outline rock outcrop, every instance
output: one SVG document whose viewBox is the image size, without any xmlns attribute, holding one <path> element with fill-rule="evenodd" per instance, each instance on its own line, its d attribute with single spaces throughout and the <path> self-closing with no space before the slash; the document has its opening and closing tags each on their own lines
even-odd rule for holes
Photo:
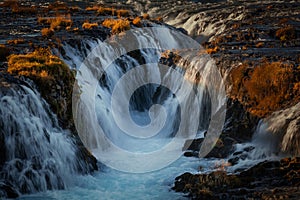
<svg viewBox="0 0 300 200">
<path fill-rule="evenodd" d="M 239 174 L 228 174 L 224 171 L 216 171 L 209 174 L 197 174 L 185 173 L 175 179 L 175 185 L 173 189 L 178 192 L 184 192 L 192 199 L 247 199 L 251 198 L 258 199 L 298 199 L 300 193 L 299 189 L 300 183 L 300 178 L 299 174 L 300 170 L 300 158 L 286 158 L 279 161 L 269 161 L 263 162 Z"/>
</svg>

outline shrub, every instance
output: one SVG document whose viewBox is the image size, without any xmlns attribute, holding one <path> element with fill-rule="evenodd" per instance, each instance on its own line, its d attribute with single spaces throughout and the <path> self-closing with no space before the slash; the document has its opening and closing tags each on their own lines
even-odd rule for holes
<svg viewBox="0 0 300 200">
<path fill-rule="evenodd" d="M 48 37 L 53 35 L 54 34 L 54 30 L 50 28 L 43 28 L 41 31 L 42 36 Z"/>
<path fill-rule="evenodd" d="M 112 33 L 115 34 L 125 31 L 130 29 L 130 22 L 126 19 L 116 19 L 108 18 L 110 19 L 105 19 L 102 24 L 105 27 L 111 28 L 112 29 Z"/>
<path fill-rule="evenodd" d="M 62 10 L 69 10 L 69 9 L 66 3 L 65 2 L 57 1 L 52 3 L 50 5 L 49 3 L 48 9 L 51 10 L 55 11 Z"/>
<path fill-rule="evenodd" d="M 260 48 L 264 46 L 264 42 L 258 42 L 255 46 L 258 48 Z"/>
<path fill-rule="evenodd" d="M 73 85 L 75 80 L 74 75 L 67 65 L 58 57 L 51 53 L 50 49 L 46 48 L 38 48 L 33 52 L 26 54 L 17 55 L 13 54 L 8 57 L 8 67 L 7 71 L 12 74 L 25 76 L 33 80 L 36 84 L 40 91 L 42 96 L 50 105 L 52 110 L 57 114 L 64 126 L 69 126 L 72 119 L 72 112 L 70 112 L 72 109 L 72 93 Z"/>
<path fill-rule="evenodd" d="M 52 78 L 53 75 L 57 74 L 61 74 L 60 68 L 63 68 L 68 67 L 56 56 L 52 55 L 52 54 L 49 49 L 42 48 L 38 48 L 34 52 L 23 55 L 23 54 L 19 55 L 13 54 L 8 57 L 8 67 L 7 71 L 12 74 L 22 75 L 27 76 L 36 76 L 45 77 L 46 73 L 48 78 Z"/>
<path fill-rule="evenodd" d="M 142 15 L 143 19 L 149 20 L 150 19 L 150 15 L 146 13 Z"/>
<path fill-rule="evenodd" d="M 235 98 L 239 99 L 252 113 L 258 116 L 263 117 L 272 112 L 282 107 L 286 103 L 290 101 L 295 101 L 300 94 L 300 90 L 297 90 L 298 87 L 299 69 L 295 69 L 293 65 L 279 62 L 264 62 L 253 68 L 248 65 L 249 64 L 244 64 L 236 68 L 231 71 L 231 76 L 232 86 L 231 95 Z"/>
<path fill-rule="evenodd" d="M 0 3 L 0 7 L 7 8 L 8 7 L 12 7 L 10 8 L 18 6 L 18 1 L 16 0 L 4 0 L 4 1 Z"/>
<path fill-rule="evenodd" d="M 25 42 L 25 40 L 21 38 L 17 38 L 19 39 L 7 40 L 7 44 L 14 44 L 15 45 L 20 44 L 24 44 Z"/>
<path fill-rule="evenodd" d="M 70 14 L 69 15 L 63 16 L 50 17 L 46 18 L 40 17 L 38 19 L 38 23 L 44 24 L 48 24 L 50 25 L 50 29 L 57 30 L 59 30 L 61 26 L 65 27 L 70 26 L 72 26 L 72 20 Z"/>
<path fill-rule="evenodd" d="M 214 48 L 210 48 L 206 49 L 206 51 L 208 54 L 212 54 L 217 53 L 217 52 L 219 49 L 216 45 Z"/>
<path fill-rule="evenodd" d="M 96 5 L 95 5 L 91 7 L 87 7 L 86 10 L 89 11 L 97 11 L 100 7 Z"/>
<path fill-rule="evenodd" d="M 84 24 L 83 22 L 82 28 L 87 29 L 91 29 L 95 27 L 98 27 L 98 23 L 91 23 L 85 22 Z"/>
<path fill-rule="evenodd" d="M 133 22 L 132 20 L 133 25 L 140 27 L 141 25 L 141 18 L 139 17 L 135 17 L 137 18 L 134 18 Z"/>
<path fill-rule="evenodd" d="M 101 15 L 108 15 L 122 17 L 128 17 L 129 15 L 129 11 L 124 9 L 107 8 L 105 8 L 107 7 L 99 7 L 99 9 L 97 11 L 98 14 Z"/>
<path fill-rule="evenodd" d="M 292 26 L 288 26 L 281 28 L 276 31 L 276 37 L 282 41 L 286 41 L 288 40 L 295 39 L 296 34 L 295 32 L 295 28 Z"/>
</svg>

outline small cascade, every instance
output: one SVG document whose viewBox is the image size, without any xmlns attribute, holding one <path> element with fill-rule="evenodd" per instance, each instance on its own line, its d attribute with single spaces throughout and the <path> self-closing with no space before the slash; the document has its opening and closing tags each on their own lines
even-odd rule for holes
<svg viewBox="0 0 300 200">
<path fill-rule="evenodd" d="M 27 84 L 20 81 L 16 84 L 11 80 L 8 82 L 1 82 L 0 99 L 0 125 L 1 129 L 0 136 L 1 153 L 0 166 L 0 182 L 3 180 L 9 184 L 20 193 L 34 193 L 40 191 L 59 189 L 64 189 L 73 183 L 74 175 L 81 171 L 87 171 L 85 164 L 81 162 L 76 154 L 77 148 L 69 132 L 60 128 L 55 115 L 51 112 L 47 103 L 41 98 L 39 93 L 29 85 L 33 85 L 33 83 Z"/>
<path fill-rule="evenodd" d="M 195 41 L 178 31 L 166 28 L 156 27 L 154 28 L 136 29 L 129 31 L 118 37 L 114 37 L 105 41 L 87 41 L 88 45 L 95 47 L 86 58 L 79 58 L 75 56 L 77 50 L 66 43 L 64 47 L 65 54 L 63 57 L 66 63 L 75 63 L 78 71 L 76 79 L 78 85 L 73 92 L 73 111 L 76 127 L 84 144 L 93 152 L 95 156 L 103 162 L 111 162 L 114 152 L 119 152 L 115 156 L 120 156 L 119 162 L 125 162 L 129 159 L 121 153 L 134 151 L 134 155 L 143 153 L 142 160 L 147 160 L 155 159 L 145 156 L 169 146 L 176 147 L 177 154 L 182 154 L 182 147 L 187 139 L 193 139 L 197 134 L 207 129 L 213 114 L 219 111 L 218 118 L 213 121 L 222 125 L 222 118 L 226 115 L 219 109 L 226 103 L 225 93 L 222 80 L 213 62 L 207 54 L 200 56 L 201 46 Z M 167 66 L 160 63 L 161 56 L 167 50 L 182 50 L 182 59 L 174 66 Z M 203 151 L 207 153 L 217 138 L 211 137 Z M 155 158 L 167 159 L 168 155 L 163 156 L 155 155 Z M 130 166 L 130 172 L 139 171 L 134 166 Z M 174 142 L 174 138 L 180 138 L 181 144 Z M 116 146 L 123 152 L 114 151 Z M 215 126 L 216 130 L 221 130 L 221 127 Z M 164 151 L 167 155 L 170 151 Z"/>
</svg>

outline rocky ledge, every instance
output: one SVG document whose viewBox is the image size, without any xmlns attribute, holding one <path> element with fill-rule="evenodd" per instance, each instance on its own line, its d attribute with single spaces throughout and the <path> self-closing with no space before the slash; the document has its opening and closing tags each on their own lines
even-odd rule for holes
<svg viewBox="0 0 300 200">
<path fill-rule="evenodd" d="M 185 193 L 192 199 L 294 199 L 298 199 L 300 195 L 300 157 L 295 157 L 293 158 L 286 158 L 279 161 L 266 161 L 238 174 L 228 174 L 224 171 L 216 171 L 209 174 L 197 174 L 185 173 L 179 176 L 175 180 L 175 185 L 172 190 Z"/>
</svg>

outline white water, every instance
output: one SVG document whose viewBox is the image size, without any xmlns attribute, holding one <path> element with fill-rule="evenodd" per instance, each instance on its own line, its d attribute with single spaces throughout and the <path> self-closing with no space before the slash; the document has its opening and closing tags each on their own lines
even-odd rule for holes
<svg viewBox="0 0 300 200">
<path fill-rule="evenodd" d="M 72 185 L 74 176 L 78 170 L 85 170 L 76 156 L 76 147 L 73 140 L 69 136 L 69 132 L 61 129 L 58 125 L 56 118 L 51 112 L 48 105 L 42 99 L 37 91 L 25 85 L 19 84 L 17 85 L 8 87 L 1 92 L 0 103 L 0 120 L 1 134 L 4 134 L 4 149 L 6 157 L 6 162 L 3 167 L 0 176 L 0 180 L 4 179 L 12 184 L 16 190 L 22 193 L 44 191 L 48 189 L 62 189 Z"/>
<path fill-rule="evenodd" d="M 149 139 L 137 138 L 126 135 L 116 123 L 110 106 L 113 89 L 122 75 L 140 64 L 130 56 L 126 55 L 121 58 L 125 64 L 121 67 L 115 63 L 107 70 L 105 80 L 96 85 L 95 92 L 91 88 L 87 90 L 88 95 L 83 97 L 85 104 L 79 104 L 74 108 L 86 111 L 84 116 L 76 116 L 79 121 L 89 125 L 76 127 L 92 134 L 98 127 L 89 122 L 94 117 L 92 107 L 88 104 L 94 102 L 89 99 L 95 98 L 95 106 L 97 121 L 101 126 L 106 134 L 107 138 L 95 134 L 82 136 L 83 143 L 91 149 L 96 157 L 103 162 L 112 160 L 114 166 L 127 165 L 131 170 L 139 166 L 143 169 L 152 164 L 154 165 L 160 164 L 160 159 L 173 159 L 174 154 L 182 154 L 182 139 L 179 139 L 179 143 L 174 142 L 176 148 L 172 148 L 158 156 L 156 159 L 142 159 L 141 162 L 126 162 L 127 157 L 121 155 L 117 152 L 110 149 L 110 144 L 106 144 L 105 140 L 109 139 L 117 146 L 137 154 L 151 152 L 161 148 L 168 144 L 176 131 L 179 116 L 187 122 L 185 130 L 194 129 L 195 133 L 203 134 L 203 127 L 207 127 L 207 120 L 200 118 L 209 118 L 209 112 L 202 116 L 199 112 L 202 105 L 208 106 L 206 101 L 211 99 L 218 103 L 218 94 L 215 99 L 213 93 L 201 103 L 205 89 L 199 86 L 198 96 L 194 96 L 188 88 L 180 93 L 180 84 L 170 69 L 163 72 L 154 64 L 147 66 L 136 75 L 131 77 L 134 83 L 144 83 L 142 79 L 152 80 L 150 83 L 156 80 L 168 82 L 170 87 L 176 91 L 177 99 L 173 97 L 170 92 L 163 88 L 158 92 L 158 84 L 147 85 L 139 89 L 132 97 L 130 105 L 130 117 L 123 116 L 122 101 L 128 100 L 127 96 L 130 85 L 124 84 L 120 86 L 120 92 L 117 97 L 117 115 L 126 122 L 132 118 L 133 122 L 142 127 L 146 125 L 151 126 L 151 122 L 156 119 L 152 130 L 159 130 L 157 134 Z M 187 171 L 197 173 L 200 165 L 203 173 L 214 170 L 217 160 L 211 160 L 182 157 L 161 170 L 140 174 L 135 174 L 123 172 L 106 167 L 91 176 L 79 176 L 74 183 L 75 187 L 65 190 L 45 192 L 21 197 L 20 199 L 113 199 L 184 199 L 183 194 L 177 193 L 171 190 L 175 177 Z M 87 54 L 66 44 L 64 60 L 71 66 L 78 69 Z M 92 51 L 98 59 L 94 59 L 92 65 L 95 61 L 107 64 L 114 57 L 112 49 L 104 46 L 105 51 Z M 149 50 L 140 50 L 146 63 L 157 63 L 160 56 L 157 51 Z M 162 49 L 150 36 L 146 34 L 136 37 L 140 48 L 149 43 L 156 49 Z M 190 66 L 185 66 L 187 72 L 185 78 L 193 82 L 199 69 L 198 70 Z M 184 106 L 192 106 L 189 108 L 182 107 L 182 111 L 187 108 L 188 112 L 178 113 L 178 107 L 181 101 L 188 101 Z M 211 65 L 206 62 L 200 66 L 203 74 L 209 73 Z M 172 35 L 160 35 L 171 40 L 170 47 L 178 46 L 176 39 L 172 40 Z M 150 106 L 157 103 L 163 105 L 165 113 L 156 113 L 159 107 Z M 103 42 L 91 42 L 87 41 L 85 45 L 94 48 Z M 78 78 L 79 83 L 87 82 L 91 83 L 94 79 L 92 75 L 88 80 Z M 215 113 L 219 106 L 212 106 Z M 186 133 L 185 139 L 189 139 L 190 135 Z M 191 61 L 197 66 L 198 61 Z M 178 68 L 180 77 L 182 69 Z M 133 127 L 138 131 L 140 127 Z M 86 71 L 80 71 L 79 73 L 86 73 Z M 204 75 L 202 79 L 209 78 Z M 152 132 L 146 132 L 146 136 Z M 132 132 L 135 134 L 143 132 Z M 93 71 L 97 74 L 97 70 Z M 156 122 L 163 122 L 162 124 Z"/>
<path fill-rule="evenodd" d="M 172 148 L 157 155 L 156 159 L 147 159 L 146 154 L 144 159 L 136 159 L 140 162 L 127 161 L 129 157 L 111 149 L 112 144 L 106 142 L 109 140 L 122 149 L 133 152 L 138 155 L 162 148 L 169 143 L 178 124 L 178 118 L 177 108 L 183 100 L 193 109 L 183 108 L 189 110 L 179 115 L 189 124 L 183 129 L 187 130 L 195 125 L 197 133 L 203 131 L 200 127 L 208 126 L 204 124 L 200 124 L 202 118 L 209 118 L 209 115 L 204 116 L 200 114 L 201 105 L 207 106 L 208 102 L 202 102 L 205 90 L 201 86 L 196 99 L 189 90 L 182 93 L 178 92 L 178 80 L 170 75 L 171 71 L 161 72 L 156 65 L 146 66 L 143 71 L 131 77 L 133 82 L 140 84 L 145 76 L 152 84 L 157 79 L 170 81 L 171 87 L 177 89 L 179 100 L 175 99 L 170 93 L 162 92 L 155 93 L 158 85 L 147 86 L 141 89 L 140 93 L 133 97 L 133 103 L 129 104 L 130 116 L 122 115 L 125 113 L 123 101 L 130 102 L 127 95 L 131 93 L 126 90 L 131 86 L 124 84 L 119 86 L 121 92 L 117 94 L 117 110 L 116 115 L 125 121 L 125 128 L 121 129 L 115 121 L 113 111 L 110 106 L 114 88 L 124 73 L 129 71 L 139 64 L 134 58 L 126 55 L 122 57 L 125 65 L 120 66 L 112 62 L 112 67 L 108 69 L 105 79 L 101 83 L 97 82 L 96 87 L 91 89 L 85 88 L 88 95 L 84 97 L 83 104 L 76 104 L 76 109 L 85 111 L 83 115 L 75 116 L 82 123 L 78 130 L 89 133 L 81 138 L 86 146 L 91 149 L 96 157 L 103 162 L 116 168 L 120 167 L 126 171 L 134 172 L 152 165 L 161 165 L 161 159 L 172 160 L 182 148 L 179 143 L 174 142 L 176 148 Z M 72 179 L 74 186 L 65 190 L 49 191 L 32 195 L 23 196 L 19 199 L 108 199 L 184 199 L 183 195 L 170 190 L 175 177 L 187 171 L 194 173 L 205 173 L 211 171 L 218 165 L 218 161 L 214 160 L 182 157 L 157 171 L 145 169 L 152 172 L 137 174 L 122 172 L 105 166 L 98 172 L 89 176 L 76 176 Z M 128 119 L 133 119 L 134 123 L 141 126 L 151 124 L 156 119 L 163 124 L 155 123 L 151 130 L 161 130 L 149 140 L 137 139 L 126 135 L 126 125 L 131 123 Z M 70 66 L 78 69 L 87 54 L 66 44 L 65 49 L 67 55 L 63 58 Z M 106 51 L 93 51 L 94 57 L 99 58 L 84 63 L 95 65 L 95 62 L 110 64 L 110 60 L 115 57 L 114 52 L 106 46 Z M 136 37 L 140 48 L 149 43 L 156 49 L 162 48 L 147 34 L 142 37 Z M 141 53 L 146 63 L 156 63 L 159 56 L 156 51 L 144 50 Z M 93 84 L 95 73 L 97 78 L 100 69 L 92 69 L 94 74 L 84 71 L 80 71 L 89 75 L 90 79 L 78 79 L 79 83 Z M 210 93 L 210 99 L 216 104 L 211 107 L 212 112 L 218 110 L 219 103 L 224 101 L 218 94 Z M 187 73 L 183 76 L 188 80 L 194 80 L 198 70 L 190 66 L 185 66 Z M 156 107 L 149 107 L 155 103 L 154 96 L 159 99 L 158 103 L 164 106 L 165 114 L 157 113 Z M 205 64 L 201 66 L 203 79 L 207 78 L 204 73 L 208 73 L 211 65 Z M 100 124 L 107 137 L 93 133 L 99 127 L 95 125 Z M 178 41 L 169 35 L 163 37 L 171 39 L 170 46 L 176 47 Z M 104 43 L 99 42 L 86 42 L 92 48 Z M 213 85 L 219 89 L 219 85 L 211 79 Z M 186 137 L 181 136 L 185 139 L 190 139 L 188 132 Z M 252 158 L 247 160 L 247 164 L 251 163 Z M 197 109 L 190 105 L 198 105 Z M 200 165 L 202 172 L 198 171 Z M 136 126 L 134 130 L 140 130 Z M 92 113 L 94 107 L 96 112 Z M 253 143 L 258 144 L 260 140 Z M 138 131 L 131 134 L 138 134 Z M 96 124 L 94 119 L 96 115 Z M 149 132 L 144 135 L 148 136 Z"/>
</svg>

